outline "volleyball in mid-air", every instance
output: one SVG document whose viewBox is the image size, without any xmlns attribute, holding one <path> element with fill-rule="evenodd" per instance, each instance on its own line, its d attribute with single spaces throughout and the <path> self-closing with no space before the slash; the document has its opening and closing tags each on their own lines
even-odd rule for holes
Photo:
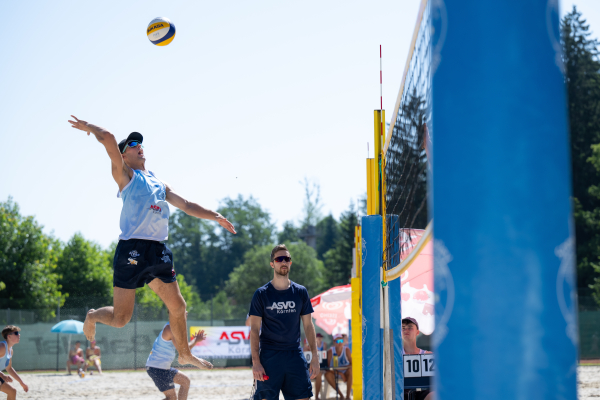
<svg viewBox="0 0 600 400">
<path fill-rule="evenodd" d="M 152 20 L 149 24 L 147 28 L 147 34 L 148 38 L 154 45 L 161 46 L 165 46 L 171 43 L 175 36 L 176 30 L 174 24 L 168 19 L 163 17 L 159 17 Z"/>
</svg>

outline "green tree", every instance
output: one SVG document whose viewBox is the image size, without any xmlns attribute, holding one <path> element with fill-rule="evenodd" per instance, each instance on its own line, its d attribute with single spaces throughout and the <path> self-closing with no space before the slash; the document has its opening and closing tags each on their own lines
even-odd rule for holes
<svg viewBox="0 0 600 400">
<path fill-rule="evenodd" d="M 61 294 L 56 267 L 57 260 L 60 253 L 60 243 L 52 237 L 45 235 L 42 231 L 42 226 L 38 224 L 32 216 L 21 216 L 18 205 L 9 197 L 6 202 L 0 202 L 0 276 L 5 287 L 0 293 L 0 302 L 3 307 L 31 309 L 40 309 L 42 318 L 50 318 L 55 316 L 55 311 Z"/>
<path fill-rule="evenodd" d="M 233 223 L 238 233 L 234 235 L 228 232 L 215 223 L 190 216 L 178 210 L 171 217 L 170 223 L 169 246 L 173 252 L 177 272 L 185 276 L 186 280 L 196 288 L 204 301 L 208 301 L 221 290 L 230 272 L 241 263 L 245 252 L 254 246 L 273 243 L 275 227 L 271 221 L 269 213 L 263 210 L 256 200 L 252 197 L 245 199 L 241 195 L 234 199 L 230 198 L 223 199 L 218 211 Z"/>
<path fill-rule="evenodd" d="M 320 260 L 323 260 L 324 254 L 328 251 L 334 247 L 339 235 L 339 229 L 338 224 L 334 217 L 330 213 L 328 216 L 320 220 L 317 224 L 317 231 L 318 235 L 316 241 L 316 245 L 317 255 Z"/>
<path fill-rule="evenodd" d="M 168 244 L 174 255 L 175 266 L 177 273 L 183 275 L 188 283 L 197 288 L 201 295 L 206 294 L 205 298 L 215 290 L 211 278 L 214 273 L 212 270 L 216 266 L 212 262 L 212 255 L 216 250 L 213 243 L 216 237 L 214 233 L 215 226 L 213 222 L 203 220 L 187 215 L 182 210 L 178 210 L 170 216 L 169 231 L 169 237 Z"/>
<path fill-rule="evenodd" d="M 273 278 L 273 270 L 270 265 L 270 256 L 273 246 L 269 245 L 255 246 L 245 254 L 243 263 L 232 271 L 226 284 L 226 292 L 239 304 L 248 307 L 255 291 Z M 310 295 L 314 296 L 322 292 L 325 288 L 323 277 L 324 273 L 323 263 L 316 256 L 316 251 L 303 242 L 286 244 L 292 257 L 292 263 L 289 276 L 291 280 L 306 287 Z"/>
<path fill-rule="evenodd" d="M 352 260 L 352 251 L 354 244 L 355 227 L 358 223 L 358 219 L 353 204 L 351 204 L 348 210 L 343 213 L 340 217 L 339 230 L 339 235 L 333 248 L 324 254 L 325 278 L 328 287 L 338 286 L 348 284 L 351 278 Z"/>
<path fill-rule="evenodd" d="M 305 229 L 309 226 L 316 226 L 322 217 L 321 211 L 323 206 L 321 202 L 320 193 L 320 186 L 314 182 L 311 183 L 306 177 L 303 182 L 305 191 L 305 197 L 303 211 L 303 217 L 301 221 L 301 228 Z"/>
<path fill-rule="evenodd" d="M 562 19 L 561 25 L 564 63 L 566 67 L 566 79 L 570 120 L 571 144 L 571 154 L 573 178 L 574 214 L 575 218 L 578 288 L 588 288 L 594 281 L 594 277 L 598 274 L 594 271 L 593 263 L 598 263 L 600 254 L 600 200 L 594 187 L 600 180 L 600 171 L 589 162 L 594 158 L 591 145 L 600 143 L 600 63 L 598 59 L 598 41 L 590 38 L 589 26 L 575 7 Z"/>
<path fill-rule="evenodd" d="M 136 289 L 136 302 L 144 316 L 144 317 L 149 318 L 155 317 L 160 314 L 160 312 L 166 308 L 163 302 L 149 286 L 145 285 L 144 287 Z M 183 275 L 178 274 L 176 278 L 183 298 L 186 302 L 187 306 L 186 308 L 189 313 L 193 315 L 201 313 L 205 314 L 206 304 L 203 303 L 194 288 L 187 284 Z"/>
<path fill-rule="evenodd" d="M 228 198 L 224 199 L 218 211 L 232 222 L 238 234 L 233 235 L 219 227 L 215 230 L 216 236 L 211 239 L 218 251 L 211 254 L 212 260 L 210 279 L 215 287 L 222 287 L 232 270 L 242 263 L 245 253 L 253 247 L 273 244 L 275 236 L 275 226 L 271 221 L 270 214 L 262 208 L 258 202 L 251 196 L 245 200 L 241 195 L 234 199 Z"/>
<path fill-rule="evenodd" d="M 103 306 L 107 299 L 112 299 L 113 281 L 112 259 L 114 255 L 104 250 L 97 244 L 87 241 L 80 233 L 76 233 L 65 245 L 62 252 L 58 258 L 56 270 L 60 277 L 58 282 L 62 287 L 62 291 L 67 297 L 64 307 L 80 307 L 84 306 L 93 307 Z"/>
<path fill-rule="evenodd" d="M 278 236 L 277 243 L 288 243 L 297 242 L 301 240 L 299 235 L 301 231 L 296 227 L 292 221 L 287 221 L 283 223 L 282 231 L 278 233 L 277 238 Z"/>
</svg>

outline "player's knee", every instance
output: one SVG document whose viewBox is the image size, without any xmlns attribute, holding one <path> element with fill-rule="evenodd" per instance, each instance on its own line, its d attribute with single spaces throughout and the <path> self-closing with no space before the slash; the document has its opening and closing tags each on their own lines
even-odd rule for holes
<svg viewBox="0 0 600 400">
<path fill-rule="evenodd" d="M 169 308 L 169 313 L 171 313 L 175 315 L 185 315 L 186 308 L 187 304 L 183 298 L 181 300 L 173 303 Z"/>
<path fill-rule="evenodd" d="M 179 384 L 184 387 L 189 387 L 191 382 L 189 378 L 187 376 L 183 375 L 179 378 L 179 380 L 178 384 Z"/>
<path fill-rule="evenodd" d="M 116 314 L 114 317 L 113 326 L 118 328 L 122 328 L 123 327 L 130 321 L 131 317 L 130 315 L 120 314 Z"/>
<path fill-rule="evenodd" d="M 15 396 L 17 392 L 16 388 L 6 383 L 5 382 L 6 387 L 4 388 L 5 392 L 8 396 Z"/>
</svg>

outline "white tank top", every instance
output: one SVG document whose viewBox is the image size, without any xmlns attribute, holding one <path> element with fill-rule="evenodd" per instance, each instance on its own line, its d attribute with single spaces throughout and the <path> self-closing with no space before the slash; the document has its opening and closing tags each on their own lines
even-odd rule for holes
<svg viewBox="0 0 600 400">
<path fill-rule="evenodd" d="M 3 344 L 4 346 L 5 351 L 5 355 L 1 357 L 0 358 L 0 371 L 1 371 L 5 370 L 8 366 L 12 357 L 12 349 L 11 349 L 9 354 L 9 349 L 6 341 L 2 341 L 1 343 L 0 341 L 0 345 Z"/>
<path fill-rule="evenodd" d="M 346 346 L 343 346 L 343 348 L 340 355 L 337 355 L 335 346 L 332 346 L 332 358 L 329 363 L 331 368 L 333 365 L 333 356 L 338 356 L 338 366 L 341 367 L 349 365 L 349 360 L 347 359 L 346 352 Z"/>
<path fill-rule="evenodd" d="M 152 367 L 154 368 L 170 370 L 171 366 L 176 354 L 176 350 L 174 345 L 172 341 L 167 341 L 162 338 L 163 332 L 166 326 L 170 324 L 166 324 L 163 328 L 153 344 L 152 350 L 150 354 L 146 363 L 146 367 Z"/>
<path fill-rule="evenodd" d="M 168 204 L 166 201 L 166 186 L 149 170 L 147 175 L 140 170 L 133 170 L 133 175 L 130 181 L 117 196 L 123 198 L 123 206 L 120 219 L 120 224 L 121 232 L 119 240 L 140 239 L 159 241 L 165 241 L 168 237 L 168 224 L 170 212 Z"/>
</svg>

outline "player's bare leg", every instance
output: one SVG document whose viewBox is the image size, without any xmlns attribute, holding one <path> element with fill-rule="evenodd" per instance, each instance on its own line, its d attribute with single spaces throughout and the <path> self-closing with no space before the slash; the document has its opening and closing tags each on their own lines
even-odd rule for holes
<svg viewBox="0 0 600 400">
<path fill-rule="evenodd" d="M 4 392 L 7 396 L 7 400 L 15 400 L 16 398 L 17 390 L 11 385 L 7 382 L 6 382 L 1 385 L 0 386 L 0 392 Z"/>
<path fill-rule="evenodd" d="M 89 310 L 84 323 L 83 330 L 86 337 L 89 341 L 94 340 L 96 328 L 95 324 L 99 322 L 113 327 L 120 328 L 126 325 L 130 320 L 132 316 L 135 302 L 135 289 L 126 289 L 114 287 L 113 306 L 104 307 L 97 310 L 93 309 Z"/>
<path fill-rule="evenodd" d="M 169 311 L 169 320 L 172 333 L 175 338 L 176 348 L 179 354 L 178 362 L 182 365 L 190 364 L 202 369 L 212 369 L 212 364 L 206 361 L 192 355 L 188 345 L 187 334 L 187 326 L 185 314 L 186 304 L 180 292 L 178 282 L 166 283 L 155 277 L 148 285 L 161 299 L 165 304 Z"/>
<path fill-rule="evenodd" d="M 178 372 L 174 377 L 173 379 L 174 383 L 175 383 L 180 385 L 180 390 L 179 388 L 177 399 L 180 400 L 187 400 L 189 390 L 190 386 L 190 379 L 185 375 L 180 372 Z"/>
</svg>

